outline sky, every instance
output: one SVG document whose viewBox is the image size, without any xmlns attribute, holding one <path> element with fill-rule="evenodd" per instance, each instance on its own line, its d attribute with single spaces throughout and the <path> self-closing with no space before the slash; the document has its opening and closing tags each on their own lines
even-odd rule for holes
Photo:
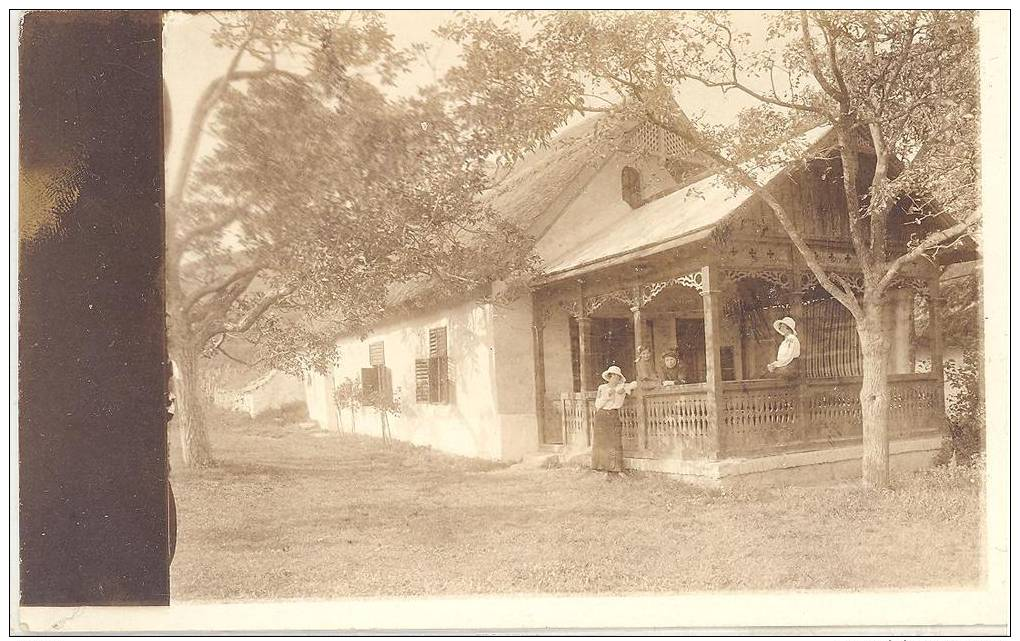
<svg viewBox="0 0 1020 641">
<path fill-rule="evenodd" d="M 164 72 L 172 113 L 172 128 L 167 167 L 169 176 L 174 177 L 181 154 L 181 140 L 200 96 L 210 82 L 226 70 L 232 54 L 229 50 L 217 48 L 211 41 L 211 35 L 217 26 L 212 17 L 174 12 L 167 16 L 164 28 Z M 434 36 L 432 31 L 453 17 L 453 12 L 436 10 L 393 10 L 382 12 L 398 49 L 420 41 L 431 45 L 430 64 L 421 61 L 399 80 L 394 91 L 397 95 L 412 95 L 421 86 L 432 82 L 447 69 L 458 62 L 457 47 Z M 689 82 L 681 97 L 682 105 L 689 115 L 703 117 L 708 123 L 729 123 L 740 110 L 752 103 L 735 92 L 724 94 L 718 89 L 708 89 Z M 751 33 L 752 45 L 764 42 L 764 11 L 737 11 L 732 15 L 736 30 Z M 200 152 L 210 149 L 208 137 Z"/>
</svg>

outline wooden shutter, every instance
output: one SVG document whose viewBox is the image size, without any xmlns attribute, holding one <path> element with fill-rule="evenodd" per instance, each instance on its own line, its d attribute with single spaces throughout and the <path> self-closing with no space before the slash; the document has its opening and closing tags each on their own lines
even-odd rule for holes
<svg viewBox="0 0 1020 641">
<path fill-rule="evenodd" d="M 378 368 L 372 367 L 361 369 L 361 379 L 362 391 L 364 395 L 377 395 L 380 391 L 380 381 Z"/>
<path fill-rule="evenodd" d="M 437 402 L 445 404 L 450 403 L 450 388 L 449 363 L 448 356 L 443 356 L 437 357 L 438 365 L 438 374 L 437 383 L 439 390 L 438 398 Z"/>
<path fill-rule="evenodd" d="M 389 368 L 383 366 L 379 366 L 375 368 L 378 372 L 380 392 L 382 398 L 388 402 L 394 401 L 393 395 L 392 374 Z"/>
<path fill-rule="evenodd" d="M 429 370 L 430 359 L 416 359 L 415 364 L 415 386 L 416 402 L 421 403 L 428 403 L 430 399 Z"/>
<path fill-rule="evenodd" d="M 434 328 L 429 330 L 429 357 L 446 356 L 448 353 L 446 327 Z"/>
<path fill-rule="evenodd" d="M 375 366 L 381 366 L 385 365 L 384 346 L 384 342 L 381 341 L 369 344 L 369 357 L 370 365 Z"/>
<path fill-rule="evenodd" d="M 429 329 L 428 384 L 429 385 L 428 402 L 445 404 L 450 402 L 450 394 L 447 332 L 445 327 Z"/>
</svg>

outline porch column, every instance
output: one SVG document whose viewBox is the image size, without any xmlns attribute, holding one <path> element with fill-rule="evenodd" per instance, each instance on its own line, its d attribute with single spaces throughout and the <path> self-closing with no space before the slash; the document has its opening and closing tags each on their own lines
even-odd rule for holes
<svg viewBox="0 0 1020 641">
<path fill-rule="evenodd" d="M 633 314 L 633 327 L 635 354 L 635 358 L 637 358 L 644 343 L 644 330 L 641 310 L 642 306 L 641 287 L 635 287 L 630 293 L 630 298 L 634 305 L 630 309 Z"/>
<path fill-rule="evenodd" d="M 577 319 L 579 347 L 578 351 L 580 363 L 579 372 L 581 392 L 579 400 L 583 408 L 582 419 L 586 436 L 587 447 L 592 445 L 592 431 L 591 418 L 588 411 L 588 401 L 586 395 L 589 390 L 594 379 L 590 361 L 591 347 L 591 320 L 585 312 L 585 302 L 582 295 L 578 301 L 578 315 Z"/>
<path fill-rule="evenodd" d="M 633 315 L 633 326 L 635 353 L 635 359 L 639 358 L 644 343 L 644 328 L 642 316 L 643 301 L 641 287 L 637 286 L 631 291 L 631 299 L 634 304 L 631 308 Z M 636 406 L 637 430 L 637 449 L 643 452 L 646 448 L 647 419 L 643 391 L 640 382 L 634 393 L 634 402 Z M 640 380 L 640 373 L 636 367 L 636 378 Z"/>
<path fill-rule="evenodd" d="M 578 351 L 580 363 L 580 386 L 582 392 L 590 391 L 594 375 L 590 362 L 591 346 L 591 319 L 585 315 L 577 317 L 579 349 Z"/>
<path fill-rule="evenodd" d="M 928 280 L 927 286 L 929 298 L 929 325 L 931 333 L 931 371 L 937 386 L 935 397 L 935 410 L 936 414 L 933 418 L 939 422 L 945 413 L 945 398 L 944 365 L 943 359 L 944 351 L 941 318 L 942 299 L 940 279 L 937 275 Z"/>
<path fill-rule="evenodd" d="M 706 380 L 709 428 L 709 442 L 706 454 L 712 460 L 718 459 L 721 452 L 722 385 L 720 351 L 721 329 L 720 290 L 715 281 L 718 275 L 711 266 L 706 266 L 701 269 L 703 306 L 705 333 L 706 365 Z"/>
<path fill-rule="evenodd" d="M 545 373 L 544 340 L 543 334 L 544 324 L 538 305 L 533 303 L 533 317 L 534 321 L 532 326 L 533 342 L 534 376 L 535 404 L 539 443 L 546 443 L 546 388 Z"/>
</svg>

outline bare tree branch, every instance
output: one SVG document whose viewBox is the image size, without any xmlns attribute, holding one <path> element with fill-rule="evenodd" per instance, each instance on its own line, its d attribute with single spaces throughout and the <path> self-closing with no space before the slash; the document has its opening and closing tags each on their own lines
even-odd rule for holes
<svg viewBox="0 0 1020 641">
<path fill-rule="evenodd" d="M 265 267 L 261 265 L 257 264 L 236 271 L 230 275 L 218 281 L 203 287 L 191 293 L 184 302 L 182 306 L 184 313 L 187 314 L 195 304 L 207 296 L 224 290 L 232 284 L 240 280 L 249 276 L 253 277 Z"/>
<path fill-rule="evenodd" d="M 929 235 L 909 251 L 891 262 L 885 273 L 879 281 L 877 287 L 879 291 L 883 291 L 895 278 L 903 266 L 922 256 L 926 252 L 933 249 L 949 240 L 957 239 L 977 225 L 978 213 L 973 212 L 968 218 L 939 232 Z"/>
</svg>

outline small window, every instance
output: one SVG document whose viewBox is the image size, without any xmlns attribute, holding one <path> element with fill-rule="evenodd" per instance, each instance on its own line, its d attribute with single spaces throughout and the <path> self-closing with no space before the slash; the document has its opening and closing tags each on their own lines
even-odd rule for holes
<svg viewBox="0 0 1020 641">
<path fill-rule="evenodd" d="M 450 400 L 450 391 L 448 351 L 446 328 L 434 328 L 429 330 L 429 357 L 415 360 L 416 400 L 419 403 L 449 404 Z"/>
<path fill-rule="evenodd" d="M 643 203 L 641 187 L 641 177 L 639 171 L 633 167 L 628 166 L 623 168 L 621 175 L 622 196 L 624 201 L 632 208 L 637 208 Z"/>
</svg>

